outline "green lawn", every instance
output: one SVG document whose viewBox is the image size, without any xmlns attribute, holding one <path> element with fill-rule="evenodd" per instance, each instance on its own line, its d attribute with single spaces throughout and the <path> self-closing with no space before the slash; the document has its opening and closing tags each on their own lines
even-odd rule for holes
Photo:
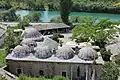
<svg viewBox="0 0 120 80">
<path fill-rule="evenodd" d="M 4 49 L 2 51 L 0 48 L 0 67 L 3 67 L 5 64 L 5 59 L 6 55 Z"/>
</svg>

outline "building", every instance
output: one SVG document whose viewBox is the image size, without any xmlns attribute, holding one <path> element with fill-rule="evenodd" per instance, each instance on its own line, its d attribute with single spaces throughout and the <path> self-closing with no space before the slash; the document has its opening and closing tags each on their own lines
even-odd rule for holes
<svg viewBox="0 0 120 80">
<path fill-rule="evenodd" d="M 100 52 L 96 52 L 92 47 L 88 46 L 83 47 L 79 50 L 78 51 L 74 51 L 70 46 L 64 45 L 62 47 L 58 47 L 58 43 L 47 37 L 42 36 L 36 29 L 32 28 L 28 29 L 25 29 L 25 31 L 23 31 L 22 37 L 23 39 L 20 45 L 16 46 L 13 50 L 11 54 L 9 54 L 6 58 L 8 70 L 12 73 L 16 75 L 23 73 L 27 75 L 34 76 L 47 76 L 51 77 L 57 75 L 59 75 L 67 77 L 71 80 L 100 80 L 100 79 L 102 72 L 102 66 L 104 62 L 103 62 L 102 58 L 99 53 Z"/>
<path fill-rule="evenodd" d="M 7 27 L 4 25 L 0 24 L 0 47 L 4 44 L 4 40 L 6 31 L 7 31 Z"/>
<path fill-rule="evenodd" d="M 38 24 L 33 24 L 32 26 L 28 26 L 34 28 L 35 28 L 40 32 L 45 35 L 46 34 L 58 33 L 69 32 L 70 26 L 67 25 L 63 23 L 42 23 Z"/>
</svg>

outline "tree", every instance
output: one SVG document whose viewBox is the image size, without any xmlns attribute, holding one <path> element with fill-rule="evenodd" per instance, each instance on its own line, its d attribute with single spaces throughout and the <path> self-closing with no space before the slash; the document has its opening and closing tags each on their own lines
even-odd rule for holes
<svg viewBox="0 0 120 80">
<path fill-rule="evenodd" d="M 106 62 L 103 67 L 103 71 L 102 78 L 101 80 L 118 80 L 119 73 L 119 69 L 117 65 L 114 63 L 110 62 Z"/>
<path fill-rule="evenodd" d="M 16 9 L 15 8 L 11 8 L 11 9 L 3 11 L 0 12 L 0 20 L 3 21 L 17 21 L 18 19 L 18 17 L 15 13 Z"/>
<path fill-rule="evenodd" d="M 11 48 L 12 49 L 19 44 L 20 44 L 20 35 L 21 33 L 16 34 L 15 32 L 14 34 L 14 29 L 12 28 L 8 28 L 7 33 L 5 37 L 5 41 L 4 39 L 5 44 L 5 48 L 6 54 L 9 54 L 11 52 Z"/>
<path fill-rule="evenodd" d="M 72 5 L 73 4 L 72 0 L 60 0 L 60 13 L 62 21 L 66 24 L 69 24 L 69 15 L 71 11 Z"/>
<path fill-rule="evenodd" d="M 58 43 L 59 43 L 59 34 L 57 33 L 53 33 L 53 36 L 51 38 Z"/>
<path fill-rule="evenodd" d="M 100 52 L 104 61 L 110 61 L 110 58 L 112 54 L 109 49 L 108 51 L 104 48 L 102 48 L 101 47 Z"/>
<path fill-rule="evenodd" d="M 73 39 L 77 38 L 80 42 L 84 42 L 88 41 L 87 42 L 92 40 L 93 41 L 95 42 L 93 43 L 101 48 L 104 48 L 107 43 L 112 39 L 113 39 L 113 35 L 116 33 L 117 29 L 115 25 L 119 24 L 119 23 L 115 21 L 111 21 L 108 19 L 97 19 L 87 18 L 78 26 L 77 26 L 73 29 L 73 33 L 72 37 Z"/>
<path fill-rule="evenodd" d="M 114 55 L 113 60 L 114 60 L 116 64 L 120 66 L 120 54 L 119 54 L 115 56 Z"/>
</svg>

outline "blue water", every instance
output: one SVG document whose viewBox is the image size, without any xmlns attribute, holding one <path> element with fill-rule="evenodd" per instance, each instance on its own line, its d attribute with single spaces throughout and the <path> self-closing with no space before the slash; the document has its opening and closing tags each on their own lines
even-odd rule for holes
<svg viewBox="0 0 120 80">
<path fill-rule="evenodd" d="M 53 17 L 60 16 L 60 12 L 58 11 L 36 11 L 22 10 L 18 10 L 20 11 L 16 11 L 17 16 L 18 14 L 22 16 L 20 17 L 23 18 L 23 16 L 33 13 L 37 13 L 36 12 L 41 14 L 40 20 L 42 20 L 42 22 L 50 22 L 50 21 Z M 69 15 L 76 16 L 91 16 L 97 18 L 95 17 L 100 18 L 108 18 L 112 20 L 120 20 L 120 14 L 115 14 L 101 13 L 94 13 L 80 12 L 71 12 L 71 14 Z"/>
</svg>

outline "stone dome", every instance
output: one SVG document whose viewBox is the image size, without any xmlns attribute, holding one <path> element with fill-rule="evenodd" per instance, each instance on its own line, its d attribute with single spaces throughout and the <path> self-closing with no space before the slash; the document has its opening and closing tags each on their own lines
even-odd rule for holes
<svg viewBox="0 0 120 80">
<path fill-rule="evenodd" d="M 36 49 L 35 56 L 39 58 L 44 59 L 48 58 L 52 56 L 52 52 L 51 51 L 48 47 L 49 46 L 46 46 L 42 47 L 37 47 Z"/>
<path fill-rule="evenodd" d="M 13 53 L 13 57 L 17 57 L 21 58 L 29 55 L 30 49 L 27 45 L 19 45 L 15 47 L 12 52 Z"/>
<path fill-rule="evenodd" d="M 51 48 L 51 50 L 56 49 L 57 51 L 58 47 L 58 43 L 50 38 L 46 37 L 44 37 L 44 40 L 40 42 L 36 43 L 39 45 L 36 45 L 41 47 L 41 46 L 45 47 L 43 46 L 48 46 L 50 50 Z"/>
<path fill-rule="evenodd" d="M 60 58 L 61 59 L 67 59 L 65 60 L 70 59 L 74 57 L 74 52 L 72 48 L 68 46 L 65 46 L 61 47 L 61 48 L 57 50 L 56 57 Z"/>
<path fill-rule="evenodd" d="M 21 43 L 22 44 L 24 44 L 30 47 L 32 46 L 36 47 L 37 45 L 38 44 L 34 41 L 30 39 L 23 39 Z"/>
<path fill-rule="evenodd" d="M 33 28 L 28 28 L 24 30 L 21 36 L 23 38 L 31 38 L 36 39 L 34 38 L 41 39 L 42 37 L 42 35 L 37 29 Z"/>
<path fill-rule="evenodd" d="M 86 60 L 90 61 L 98 58 L 98 54 L 97 53 L 93 48 L 89 47 L 83 47 L 83 48 L 79 50 L 79 52 L 78 57 L 84 60 Z"/>
</svg>

